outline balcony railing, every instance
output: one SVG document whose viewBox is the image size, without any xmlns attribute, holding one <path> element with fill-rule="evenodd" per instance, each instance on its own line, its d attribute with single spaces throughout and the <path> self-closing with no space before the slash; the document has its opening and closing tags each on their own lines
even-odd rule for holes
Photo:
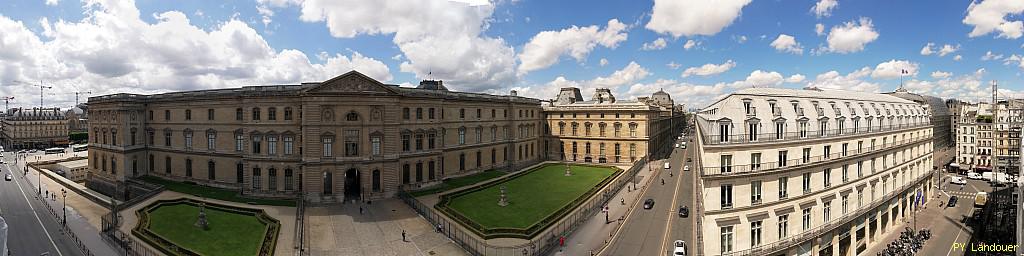
<svg viewBox="0 0 1024 256">
<path fill-rule="evenodd" d="M 916 184 L 927 178 L 931 177 L 930 172 L 926 172 L 913 181 L 903 185 L 898 189 L 894 190 L 878 199 L 870 202 L 866 208 L 862 206 L 854 212 L 848 213 L 839 218 L 835 219 L 817 227 L 772 243 L 765 244 L 745 250 L 732 252 L 728 252 L 721 254 L 724 256 L 766 255 L 771 255 L 815 238 L 826 232 L 832 231 L 834 229 L 848 223 L 883 204 L 888 203 L 896 197 L 893 196 L 906 192 Z"/>
<path fill-rule="evenodd" d="M 893 131 L 924 127 L 930 125 L 930 121 L 926 121 L 910 124 L 889 125 L 852 128 L 838 129 L 830 129 L 823 132 L 816 130 L 779 133 L 774 132 L 766 133 L 759 133 L 754 136 L 750 134 L 727 134 L 723 136 L 720 134 L 709 134 L 703 135 L 703 140 L 706 145 L 737 144 L 746 144 L 798 140 L 846 136 L 870 132 Z"/>
<path fill-rule="evenodd" d="M 884 153 L 879 150 L 895 148 L 897 146 L 932 140 L 931 137 L 922 137 L 886 143 L 872 147 L 868 147 L 860 149 L 851 149 L 844 155 L 840 152 L 824 155 L 812 156 L 805 160 L 800 158 L 794 159 L 789 159 L 783 162 L 768 162 L 740 165 L 701 167 L 701 176 L 730 175 L 736 175 L 747 174 L 753 172 L 766 172 L 784 168 L 794 167 L 802 165 L 814 164 L 819 162 L 836 160 L 847 159 L 863 154 L 876 153 Z"/>
</svg>

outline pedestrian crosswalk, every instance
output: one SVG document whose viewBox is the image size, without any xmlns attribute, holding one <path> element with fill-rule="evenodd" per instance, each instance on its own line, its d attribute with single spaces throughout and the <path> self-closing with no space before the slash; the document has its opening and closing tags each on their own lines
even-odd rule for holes
<svg viewBox="0 0 1024 256">
<path fill-rule="evenodd" d="M 956 196 L 962 198 L 972 198 L 976 196 L 978 192 L 972 192 L 953 190 L 951 191 L 943 191 L 947 194 L 952 196 Z M 997 195 L 993 195 L 989 195 L 990 200 L 1002 201 L 1006 201 L 1013 200 L 1012 196 L 1004 194 Z"/>
</svg>

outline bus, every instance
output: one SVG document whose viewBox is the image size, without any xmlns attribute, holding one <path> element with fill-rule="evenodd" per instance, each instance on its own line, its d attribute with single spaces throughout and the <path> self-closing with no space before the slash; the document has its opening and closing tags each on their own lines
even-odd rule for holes
<svg viewBox="0 0 1024 256">
<path fill-rule="evenodd" d="M 63 153 L 65 149 L 63 148 L 47 148 L 49 149 L 45 149 L 45 154 L 56 154 Z"/>
<path fill-rule="evenodd" d="M 88 150 L 88 144 L 80 144 L 78 145 L 74 145 L 72 146 L 73 152 L 79 152 Z"/>
</svg>

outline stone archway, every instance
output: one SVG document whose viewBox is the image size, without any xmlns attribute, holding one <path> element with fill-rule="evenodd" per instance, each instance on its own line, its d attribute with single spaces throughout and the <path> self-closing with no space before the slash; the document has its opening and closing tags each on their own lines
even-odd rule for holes
<svg viewBox="0 0 1024 256">
<path fill-rule="evenodd" d="M 344 192 L 345 200 L 361 200 L 361 184 L 360 175 L 359 171 L 353 168 L 348 170 L 345 174 L 344 187 Z"/>
</svg>

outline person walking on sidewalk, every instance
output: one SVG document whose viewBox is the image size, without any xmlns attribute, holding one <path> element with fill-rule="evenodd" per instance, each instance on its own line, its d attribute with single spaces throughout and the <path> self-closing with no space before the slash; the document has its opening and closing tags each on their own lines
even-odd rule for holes
<svg viewBox="0 0 1024 256">
<path fill-rule="evenodd" d="M 620 201 L 621 205 L 624 205 L 624 198 L 620 198 Z"/>
<path fill-rule="evenodd" d="M 406 235 L 406 231 L 404 230 L 402 230 L 402 240 L 403 242 L 407 242 Z"/>
</svg>

